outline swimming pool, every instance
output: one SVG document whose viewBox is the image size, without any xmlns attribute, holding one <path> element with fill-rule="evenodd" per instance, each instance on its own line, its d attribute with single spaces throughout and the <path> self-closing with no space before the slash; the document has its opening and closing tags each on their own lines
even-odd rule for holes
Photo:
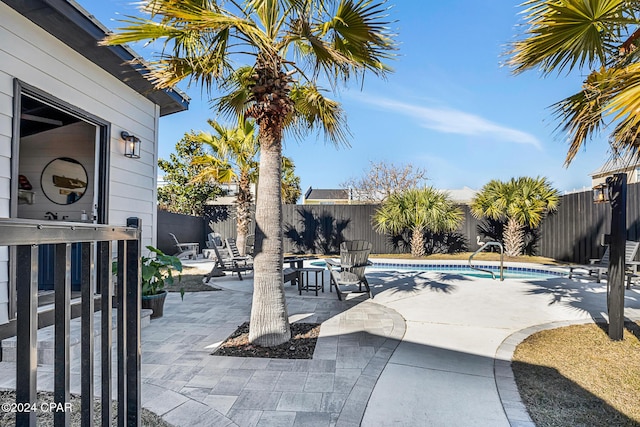
<svg viewBox="0 0 640 427">
<path fill-rule="evenodd" d="M 436 272 L 444 274 L 456 274 L 473 277 L 484 278 L 492 278 L 491 274 L 471 268 L 467 264 L 437 263 L 420 263 L 373 262 L 371 266 L 367 267 L 367 271 L 374 270 L 392 270 L 415 271 Z M 547 279 L 564 277 L 569 274 L 565 272 L 548 270 L 538 268 L 517 266 L 504 266 L 504 279 Z M 499 277 L 499 266 L 492 264 L 477 264 L 473 263 L 474 267 L 494 272 L 497 280 Z M 325 261 L 315 261 L 310 263 L 315 266 L 326 266 Z"/>
</svg>

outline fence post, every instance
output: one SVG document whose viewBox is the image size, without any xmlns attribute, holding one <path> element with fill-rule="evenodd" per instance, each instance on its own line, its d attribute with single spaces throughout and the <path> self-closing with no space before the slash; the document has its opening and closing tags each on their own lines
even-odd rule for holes
<svg viewBox="0 0 640 427">
<path fill-rule="evenodd" d="M 141 238 L 142 224 L 140 218 L 131 217 L 127 219 L 127 226 L 138 228 L 138 239 L 127 241 L 127 286 L 126 293 L 127 355 L 127 426 L 140 426 L 141 419 L 140 415 L 141 401 L 141 377 L 140 373 L 141 355 L 140 324 L 141 298 Z"/>
<path fill-rule="evenodd" d="M 81 406 L 81 423 L 84 427 L 93 425 L 94 411 L 94 311 L 95 306 L 94 299 L 94 287 L 95 281 L 92 272 L 95 262 L 93 248 L 93 244 L 89 242 L 82 242 L 80 247 L 81 255 L 81 305 Z"/>
<path fill-rule="evenodd" d="M 609 338 L 616 341 L 622 340 L 623 336 L 624 316 L 624 281 L 626 249 L 626 209 L 627 187 L 627 177 L 625 173 L 620 173 L 606 179 L 611 193 L 611 226 L 610 249 L 610 260 L 608 268 L 608 272 L 609 304 L 608 308 L 609 320 Z"/>
<path fill-rule="evenodd" d="M 36 406 L 37 348 L 37 339 L 38 269 L 38 246 L 34 245 L 17 246 L 17 254 L 18 272 L 29 272 L 29 274 L 18 274 L 16 279 L 17 295 L 17 335 L 16 358 L 16 403 L 28 404 L 31 409 Z M 16 411 L 16 425 L 25 426 L 36 426 L 36 411 Z"/>
<path fill-rule="evenodd" d="M 71 310 L 70 298 L 71 290 L 71 243 L 66 243 L 56 244 L 55 257 L 55 308 L 54 312 L 55 322 L 54 373 L 54 402 L 58 405 L 64 405 L 70 402 L 70 354 L 69 341 Z M 56 425 L 68 426 L 70 422 L 70 415 L 68 411 L 55 411 L 54 418 Z"/>
<path fill-rule="evenodd" d="M 108 426 L 112 424 L 112 413 L 113 413 L 111 401 L 112 397 L 112 372 L 111 368 L 112 358 L 111 352 L 112 342 L 112 269 L 111 265 L 112 249 L 112 241 L 102 241 L 98 243 L 98 258 L 97 262 L 98 268 L 97 279 L 101 297 L 101 377 L 103 380 L 101 383 L 101 420 L 103 426 Z"/>
</svg>

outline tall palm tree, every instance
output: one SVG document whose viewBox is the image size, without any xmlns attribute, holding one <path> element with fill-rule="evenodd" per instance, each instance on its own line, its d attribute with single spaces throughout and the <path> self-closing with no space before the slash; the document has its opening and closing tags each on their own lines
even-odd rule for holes
<svg viewBox="0 0 640 427">
<path fill-rule="evenodd" d="M 526 23 L 524 37 L 512 44 L 508 62 L 516 74 L 534 68 L 547 75 L 555 71 L 560 72 L 587 68 L 589 73 L 579 92 L 555 104 L 554 111 L 560 122 L 559 128 L 568 134 L 569 148 L 564 164 L 568 165 L 585 142 L 605 127 L 613 125 L 610 140 L 615 153 L 621 154 L 630 149 L 637 157 L 640 141 L 637 137 L 640 130 L 640 115 L 636 114 L 640 106 L 640 50 L 640 31 L 637 26 L 640 15 L 640 2 L 624 0 L 527 0 L 522 5 Z"/>
<path fill-rule="evenodd" d="M 471 206 L 471 213 L 478 218 L 488 218 L 501 221 L 506 223 L 503 236 L 503 242 L 505 246 L 505 253 L 509 256 L 521 256 L 525 245 L 524 232 L 525 225 L 533 229 L 538 227 L 547 214 L 556 210 L 559 203 L 559 192 L 543 177 L 532 178 L 528 177 L 521 177 L 507 182 L 492 180 L 483 187 L 473 200 Z"/>
<path fill-rule="evenodd" d="M 226 127 L 212 120 L 208 120 L 208 124 L 215 130 L 216 135 L 206 132 L 200 132 L 192 134 L 194 141 L 208 145 L 213 153 L 206 153 L 193 159 L 193 164 L 204 167 L 199 174 L 194 177 L 194 182 L 202 182 L 237 183 L 236 204 L 237 245 L 243 256 L 246 248 L 246 239 L 249 233 L 253 200 L 250 185 L 256 181 L 258 162 L 257 156 L 259 149 L 258 139 L 254 132 L 255 128 L 253 121 L 240 117 L 237 127 Z"/>
<path fill-rule="evenodd" d="M 432 187 L 410 189 L 405 191 L 393 193 L 383 202 L 373 217 L 374 226 L 378 232 L 398 234 L 406 230 L 411 230 L 411 254 L 415 257 L 425 256 L 425 246 L 424 235 L 425 231 L 431 231 L 435 233 L 454 231 L 462 220 L 462 211 L 453 204 L 448 194 L 436 190 Z"/>
<path fill-rule="evenodd" d="M 283 239 L 281 189 L 281 157 L 283 133 L 286 128 L 299 135 L 315 130 L 322 130 L 327 138 L 334 143 L 346 143 L 347 133 L 344 114 L 338 103 L 325 97 L 323 90 L 315 84 L 321 74 L 332 88 L 353 78 L 361 79 L 367 71 L 382 77 L 391 70 L 383 62 L 394 57 L 396 46 L 387 19 L 388 10 L 383 0 L 255 0 L 233 1 L 195 0 L 146 0 L 141 3 L 152 18 L 130 17 L 125 21 L 128 25 L 106 39 L 105 44 L 115 44 L 162 39 L 166 42 L 163 55 L 150 65 L 153 69 L 149 76 L 157 88 L 171 87 L 184 79 L 200 84 L 209 91 L 214 84 L 227 93 L 218 100 L 217 106 L 223 112 L 254 118 L 259 128 L 260 160 L 260 175 L 256 208 L 256 225 L 254 289 L 249 338 L 251 342 L 265 346 L 273 346 L 290 340 L 290 331 L 284 295 L 283 274 Z M 233 65 L 247 60 L 248 66 Z"/>
</svg>

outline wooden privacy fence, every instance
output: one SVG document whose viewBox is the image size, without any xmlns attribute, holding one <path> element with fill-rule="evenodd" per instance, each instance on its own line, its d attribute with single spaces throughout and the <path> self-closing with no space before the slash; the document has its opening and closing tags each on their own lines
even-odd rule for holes
<svg viewBox="0 0 640 427">
<path fill-rule="evenodd" d="M 603 235 L 610 233 L 611 213 L 611 208 L 609 204 L 594 204 L 591 190 L 562 196 L 558 212 L 544 220 L 541 227 L 541 237 L 538 247 L 538 254 L 544 256 L 560 260 L 579 263 L 586 263 L 591 258 L 600 258 L 606 249 L 601 244 Z M 640 241 L 640 184 L 629 184 L 627 190 L 627 240 Z"/>
<path fill-rule="evenodd" d="M 346 240 L 364 240 L 372 242 L 372 254 L 395 253 L 408 253 L 409 249 L 401 238 L 394 239 L 390 236 L 376 232 L 372 225 L 371 219 L 379 205 L 283 205 L 284 243 L 284 251 L 290 253 L 299 251 L 321 253 L 337 253 L 340 242 Z M 235 206 L 218 206 L 205 207 L 205 222 L 212 221 L 215 225 L 215 231 L 219 233 L 224 237 L 236 237 Z M 466 218 L 457 232 L 458 240 L 463 241 L 467 249 L 476 250 L 475 246 L 478 221 L 470 215 L 468 206 L 461 206 Z M 254 225 L 252 222 L 252 234 Z"/>
<path fill-rule="evenodd" d="M 340 240 L 366 240 L 372 242 L 372 254 L 397 253 L 408 253 L 409 249 L 401 239 L 394 240 L 389 236 L 375 232 L 370 220 L 379 205 L 283 205 L 284 239 L 284 252 L 336 252 Z M 568 262 L 585 263 L 591 258 L 598 258 L 603 254 L 602 235 L 609 233 L 611 217 L 609 204 L 593 204 L 591 191 L 562 195 L 558 211 L 544 220 L 540 228 L 540 237 L 534 254 Z M 233 206 L 206 206 L 204 224 L 215 223 L 215 231 L 226 237 L 236 237 L 236 226 Z M 453 240 L 445 241 L 444 244 L 465 244 L 462 248 L 474 252 L 477 248 L 477 236 L 486 241 L 485 236 L 479 235 L 478 226 L 481 222 L 472 216 L 468 206 L 462 206 L 464 219 Z M 627 240 L 640 241 L 640 184 L 629 184 L 627 191 Z M 164 230 L 159 226 L 159 235 L 174 232 L 180 239 L 186 222 L 182 222 L 182 229 Z M 210 230 L 206 226 L 205 237 Z"/>
</svg>

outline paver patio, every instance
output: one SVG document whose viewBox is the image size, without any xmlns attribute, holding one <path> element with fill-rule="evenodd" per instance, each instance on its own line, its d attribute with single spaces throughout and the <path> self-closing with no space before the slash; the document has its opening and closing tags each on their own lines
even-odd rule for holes
<svg viewBox="0 0 640 427">
<path fill-rule="evenodd" d="M 285 285 L 290 321 L 322 322 L 322 331 L 312 360 L 291 360 L 211 356 L 212 351 L 242 323 L 248 321 L 250 313 L 252 278 L 240 281 L 232 276 L 212 280 L 223 291 L 191 293 L 182 301 L 177 293 L 168 295 L 163 318 L 155 319 L 142 332 L 142 404 L 176 426 L 407 426 L 532 425 L 519 399 L 509 365 L 511 353 L 519 341 L 540 328 L 594 320 L 604 315 L 605 285 L 581 280 L 556 279 L 502 282 L 434 272 L 394 272 L 373 270 L 368 274 L 374 295 L 373 301 L 363 295 L 351 295 L 347 301 L 338 301 L 334 293 L 306 294 L 299 296 L 296 287 Z M 640 291 L 636 287 L 626 293 L 627 318 L 640 319 Z M 15 381 L 15 363 L 1 362 L 0 367 L 0 388 L 11 388 Z M 39 366 L 38 388 L 52 389 L 52 369 Z M 72 377 L 72 392 L 78 392 L 79 381 L 76 370 Z"/>
</svg>

